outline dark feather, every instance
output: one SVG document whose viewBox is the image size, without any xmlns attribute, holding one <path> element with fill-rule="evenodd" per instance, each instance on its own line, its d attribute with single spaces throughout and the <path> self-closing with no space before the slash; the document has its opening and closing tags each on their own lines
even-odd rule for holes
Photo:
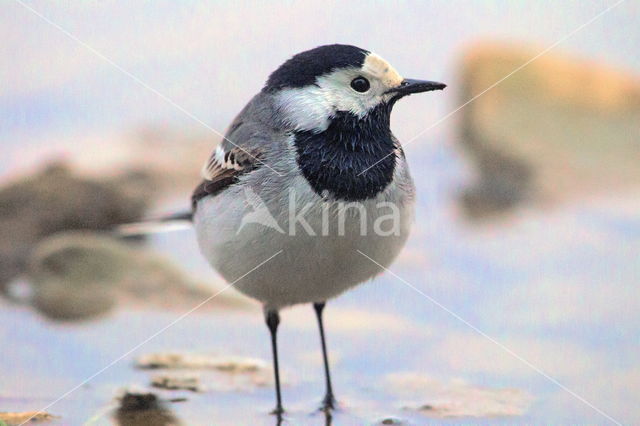
<svg viewBox="0 0 640 426">
<path fill-rule="evenodd" d="M 389 125 L 389 118 L 392 105 L 382 103 L 362 118 L 348 112 L 338 112 L 331 120 L 329 127 L 324 132 L 303 131 L 294 133 L 298 164 L 303 174 L 316 193 L 320 195 L 327 190 L 334 198 L 349 201 L 362 200 L 372 198 L 385 189 L 392 180 L 398 153 L 402 156 L 400 147 L 392 134 Z"/>
<path fill-rule="evenodd" d="M 259 155 L 261 154 L 255 150 L 251 152 L 246 151 L 236 146 L 224 154 L 224 163 L 217 162 L 216 153 L 214 152 L 207 164 L 207 170 L 208 178 L 206 178 L 197 186 L 192 195 L 192 207 L 194 212 L 198 201 L 207 196 L 212 196 L 217 194 L 237 182 L 240 176 L 253 170 L 260 164 Z M 238 169 L 233 165 L 241 167 Z"/>
</svg>

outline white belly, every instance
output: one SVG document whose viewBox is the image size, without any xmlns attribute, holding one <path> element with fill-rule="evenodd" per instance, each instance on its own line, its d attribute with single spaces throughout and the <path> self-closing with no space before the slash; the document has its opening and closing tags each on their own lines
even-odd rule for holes
<svg viewBox="0 0 640 426">
<path fill-rule="evenodd" d="M 411 183 L 402 188 L 393 183 L 376 198 L 356 205 L 336 202 L 324 203 L 310 188 L 302 176 L 296 176 L 288 182 L 293 189 L 294 202 L 290 190 L 285 193 L 249 191 L 243 190 L 237 185 L 214 197 L 207 197 L 199 202 L 194 219 L 195 226 L 201 251 L 216 270 L 239 291 L 260 301 L 271 309 L 300 303 L 321 302 L 334 297 L 348 289 L 373 277 L 382 271 L 381 267 L 364 256 L 361 252 L 385 267 L 391 264 L 406 241 L 413 218 L 413 193 Z M 305 223 L 291 219 L 305 208 Z M 259 212 L 266 207 L 274 221 Z M 269 258 L 262 266 L 255 268 Z"/>
</svg>

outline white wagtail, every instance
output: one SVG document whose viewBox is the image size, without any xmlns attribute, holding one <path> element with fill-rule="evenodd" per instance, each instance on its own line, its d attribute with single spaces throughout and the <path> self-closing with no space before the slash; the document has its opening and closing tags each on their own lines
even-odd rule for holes
<svg viewBox="0 0 640 426">
<path fill-rule="evenodd" d="M 396 101 L 409 94 L 443 89 L 445 85 L 437 82 L 403 79 L 393 67 L 378 55 L 354 46 L 336 44 L 318 47 L 295 55 L 271 74 L 262 90 L 249 102 L 232 123 L 225 137 L 205 166 L 204 180 L 193 193 L 193 219 L 202 253 L 223 277 L 231 281 L 280 250 L 281 254 L 237 282 L 234 288 L 263 303 L 266 321 L 271 334 L 277 402 L 275 413 L 282 413 L 276 337 L 280 309 L 294 304 L 313 303 L 318 321 L 324 360 L 326 387 L 323 407 L 329 411 L 335 404 L 331 383 L 321 314 L 326 301 L 380 273 L 382 268 L 357 251 L 362 250 L 381 265 L 389 266 L 407 239 L 413 215 L 414 188 L 401 146 L 390 130 L 390 113 Z M 243 226 L 242 218 L 252 211 L 246 197 L 257 197 L 282 227 Z M 368 232 L 362 226 L 363 215 L 374 221 L 382 215 L 381 203 L 388 203 L 397 214 L 398 228 L 393 232 Z M 341 225 L 335 211 L 339 203 L 344 210 L 345 202 L 357 204 L 358 217 L 343 214 Z M 302 232 L 295 227 L 299 212 L 292 213 L 292 197 L 305 206 Z"/>
<path fill-rule="evenodd" d="M 263 303 L 266 321 L 271 334 L 277 403 L 275 414 L 283 413 L 281 398 L 276 337 L 280 309 L 296 304 L 313 303 L 318 321 L 324 360 L 326 387 L 323 407 L 327 412 L 335 407 L 321 315 L 326 301 L 375 276 L 393 261 L 407 239 L 413 215 L 414 187 L 401 146 L 390 130 L 390 113 L 396 101 L 410 94 L 443 89 L 446 85 L 436 82 L 405 79 L 387 62 L 378 55 L 354 46 L 336 44 L 318 47 L 295 55 L 270 75 L 264 87 L 240 112 L 204 168 L 204 180 L 193 193 L 193 221 L 202 253 L 215 269 L 231 283 L 243 275 L 234 288 Z M 256 199 L 267 209 L 277 226 L 247 225 L 243 218 L 253 213 Z M 395 221 L 393 232 L 363 229 L 363 215 L 374 222 L 384 216 Z M 246 276 L 247 271 L 270 258 L 258 270 Z M 358 252 L 367 253 L 378 265 Z"/>
</svg>

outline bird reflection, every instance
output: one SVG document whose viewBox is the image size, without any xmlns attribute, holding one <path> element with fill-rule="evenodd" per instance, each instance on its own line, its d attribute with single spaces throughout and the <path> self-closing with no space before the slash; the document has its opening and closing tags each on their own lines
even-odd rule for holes
<svg viewBox="0 0 640 426">
<path fill-rule="evenodd" d="M 326 410 L 322 409 L 324 410 L 319 410 L 323 413 L 325 420 L 325 426 L 331 426 L 332 424 L 333 417 L 331 413 L 331 410 Z M 285 420 L 286 420 L 282 414 L 277 414 L 276 417 L 276 421 L 275 426 L 281 426 L 286 423 Z"/>
</svg>

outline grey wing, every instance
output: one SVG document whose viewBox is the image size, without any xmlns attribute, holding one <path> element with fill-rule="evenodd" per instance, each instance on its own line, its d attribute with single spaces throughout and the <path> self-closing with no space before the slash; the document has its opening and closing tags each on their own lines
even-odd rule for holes
<svg viewBox="0 0 640 426">
<path fill-rule="evenodd" d="M 262 153 L 260 149 L 256 147 L 249 147 L 245 148 L 235 142 L 231 142 L 229 138 L 233 137 L 235 132 L 232 130 L 217 147 L 208 160 L 202 170 L 203 180 L 196 188 L 192 196 L 192 206 L 194 210 L 197 203 L 200 199 L 210 195 L 215 195 L 231 185 L 237 182 L 240 176 L 253 170 L 260 166 Z M 236 124 L 241 128 L 242 122 Z"/>
<path fill-rule="evenodd" d="M 231 125 L 224 139 L 217 147 L 205 164 L 202 171 L 203 180 L 196 188 L 192 196 L 192 206 L 194 210 L 198 201 L 207 196 L 214 196 L 239 180 L 240 177 L 264 165 L 265 150 L 269 149 L 274 137 L 274 130 L 260 121 L 254 119 L 256 98 L 238 115 Z"/>
</svg>

